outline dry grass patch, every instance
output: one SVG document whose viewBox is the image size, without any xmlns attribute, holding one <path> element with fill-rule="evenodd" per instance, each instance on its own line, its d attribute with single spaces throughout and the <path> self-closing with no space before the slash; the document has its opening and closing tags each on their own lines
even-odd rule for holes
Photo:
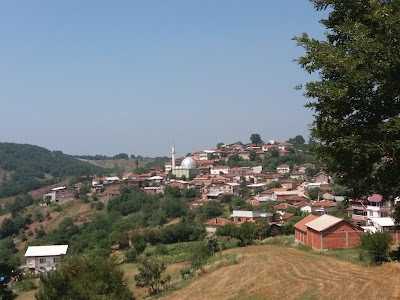
<svg viewBox="0 0 400 300">
<path fill-rule="evenodd" d="M 233 252 L 237 251 L 243 255 L 243 261 L 239 264 L 227 266 L 206 274 L 193 282 L 185 288 L 161 299 L 308 299 L 398 299 L 400 295 L 400 289 L 398 285 L 398 276 L 393 276 L 393 272 L 398 271 L 396 267 L 389 266 L 373 267 L 360 266 L 334 258 L 320 255 L 310 252 L 304 252 L 294 249 L 267 245 L 265 246 L 254 246 L 228 251 Z M 386 280 L 380 281 L 379 285 L 373 280 L 378 275 Z"/>
</svg>

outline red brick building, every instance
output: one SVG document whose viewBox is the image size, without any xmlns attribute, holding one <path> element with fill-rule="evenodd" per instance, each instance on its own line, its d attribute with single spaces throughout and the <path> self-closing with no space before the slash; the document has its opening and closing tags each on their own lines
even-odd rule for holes
<svg viewBox="0 0 400 300">
<path fill-rule="evenodd" d="M 361 228 L 357 227 L 342 219 L 328 215 L 324 215 L 319 217 L 313 215 L 309 215 L 304 219 L 295 224 L 295 237 L 297 241 L 305 244 L 317 250 L 324 250 L 342 248 L 352 248 L 356 246 L 363 231 Z"/>
</svg>

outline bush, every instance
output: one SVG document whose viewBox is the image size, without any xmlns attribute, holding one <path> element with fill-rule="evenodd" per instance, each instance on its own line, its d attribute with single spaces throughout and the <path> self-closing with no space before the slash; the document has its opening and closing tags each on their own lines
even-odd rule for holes
<svg viewBox="0 0 400 300">
<path fill-rule="evenodd" d="M 360 259 L 366 258 L 373 264 L 380 264 L 389 260 L 389 252 L 392 239 L 391 234 L 384 232 L 379 232 L 372 234 L 368 233 L 360 236 L 360 240 L 359 249 Z"/>
<path fill-rule="evenodd" d="M 156 248 L 155 250 L 158 255 L 164 255 L 168 253 L 168 251 L 166 245 L 162 244 L 157 244 Z"/>
<path fill-rule="evenodd" d="M 29 280 L 23 280 L 21 281 L 17 281 L 12 284 L 12 289 L 18 292 L 29 291 L 37 288 L 33 281 Z"/>
<path fill-rule="evenodd" d="M 125 257 L 125 262 L 132 263 L 132 262 L 136 262 L 137 256 L 138 255 L 136 250 L 135 249 L 131 249 L 129 250 L 124 253 Z"/>
<path fill-rule="evenodd" d="M 181 275 L 181 278 L 184 279 L 188 278 L 193 276 L 193 270 L 190 266 L 188 267 L 184 267 L 179 270 Z"/>
</svg>

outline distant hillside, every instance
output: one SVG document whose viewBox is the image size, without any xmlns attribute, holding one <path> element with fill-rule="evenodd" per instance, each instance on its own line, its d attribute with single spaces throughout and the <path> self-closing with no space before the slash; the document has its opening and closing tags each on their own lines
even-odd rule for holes
<svg viewBox="0 0 400 300">
<path fill-rule="evenodd" d="M 164 168 L 164 163 L 169 161 L 172 159 L 168 157 L 161 157 L 151 158 L 145 157 L 147 158 L 133 159 L 132 158 L 126 159 L 102 159 L 104 160 L 96 159 L 88 159 L 78 158 L 81 160 L 89 163 L 99 167 L 108 168 L 125 172 L 134 172 L 137 168 L 149 169 L 152 167 L 159 166 L 160 168 Z"/>
<path fill-rule="evenodd" d="M 23 193 L 48 185 L 66 178 L 72 176 L 92 175 L 104 172 L 105 169 L 79 160 L 71 156 L 64 154 L 60 151 L 50 151 L 44 148 L 32 145 L 25 144 L 5 143 L 0 143 L 0 198 L 12 196 Z"/>
</svg>

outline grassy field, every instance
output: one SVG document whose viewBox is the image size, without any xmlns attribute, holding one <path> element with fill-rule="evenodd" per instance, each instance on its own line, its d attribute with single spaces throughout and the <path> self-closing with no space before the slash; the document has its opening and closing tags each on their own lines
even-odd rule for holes
<svg viewBox="0 0 400 300">
<path fill-rule="evenodd" d="M 243 261 L 239 264 L 218 269 L 197 279 L 185 288 L 160 299 L 228 299 L 232 300 L 247 299 L 347 299 L 400 299 L 400 287 L 397 282 L 400 275 L 400 266 L 393 263 L 378 267 L 372 267 L 360 266 L 325 255 L 319 255 L 312 252 L 300 251 L 296 249 L 265 245 L 229 250 L 228 251 L 239 251 L 243 256 Z"/>
</svg>

